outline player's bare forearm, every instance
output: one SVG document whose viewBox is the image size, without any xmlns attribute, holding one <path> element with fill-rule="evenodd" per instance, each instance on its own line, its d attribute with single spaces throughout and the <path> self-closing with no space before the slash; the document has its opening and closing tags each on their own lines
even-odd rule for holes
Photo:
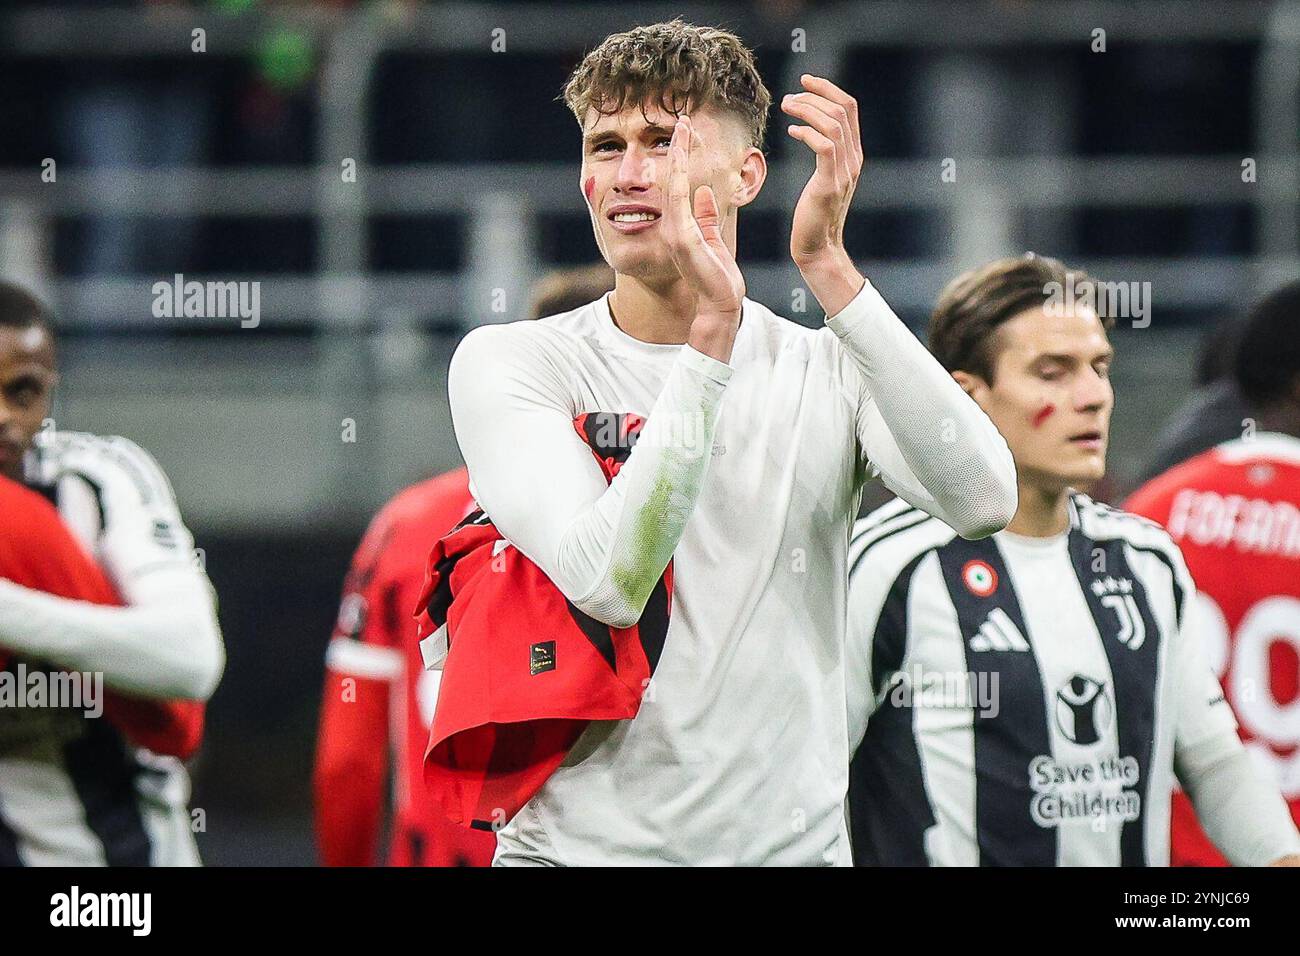
<svg viewBox="0 0 1300 956">
<path fill-rule="evenodd" d="M 688 342 L 691 347 L 703 354 L 722 362 L 729 362 L 740 319 L 740 310 L 726 313 L 698 313 L 690 328 Z"/>
<path fill-rule="evenodd" d="M 855 267 L 845 250 L 841 247 L 827 252 L 819 259 L 800 266 L 800 271 L 806 285 L 828 316 L 836 315 L 844 309 L 864 287 L 866 280 L 859 270 Z"/>
</svg>

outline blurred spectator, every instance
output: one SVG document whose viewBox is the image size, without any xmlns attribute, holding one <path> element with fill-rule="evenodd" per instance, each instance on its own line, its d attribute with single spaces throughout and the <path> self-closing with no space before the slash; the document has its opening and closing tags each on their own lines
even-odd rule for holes
<svg viewBox="0 0 1300 956">
<path fill-rule="evenodd" d="M 529 316 L 535 319 L 567 312 L 593 301 L 614 288 L 614 274 L 608 265 L 603 263 L 555 270 L 542 277 L 533 289 Z"/>
</svg>

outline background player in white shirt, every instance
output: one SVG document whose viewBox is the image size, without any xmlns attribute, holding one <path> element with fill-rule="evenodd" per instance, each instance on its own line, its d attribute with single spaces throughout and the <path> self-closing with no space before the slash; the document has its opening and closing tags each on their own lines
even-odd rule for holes
<svg viewBox="0 0 1300 956">
<path fill-rule="evenodd" d="M 559 769 L 498 835 L 497 863 L 843 864 L 850 860 L 841 807 L 848 782 L 843 663 L 848 533 L 865 479 L 874 472 L 901 496 L 975 538 L 1001 529 L 1015 509 L 1014 469 L 1002 438 L 854 267 L 843 246 L 843 225 L 863 162 L 855 101 L 831 83 L 809 75 L 782 108 L 802 122 L 790 134 L 816 152 L 816 170 L 796 205 L 790 252 L 829 319 L 816 332 L 789 322 L 748 298 L 735 256 L 738 210 L 756 198 L 767 173 L 762 147 L 769 98 L 747 49 L 730 33 L 672 22 L 610 36 L 578 66 L 564 93 L 583 131 L 581 180 L 598 246 L 616 272 L 615 291 L 582 308 L 542 320 L 477 328 L 458 346 L 448 385 L 455 428 L 477 501 L 504 534 L 586 614 L 617 627 L 635 622 L 670 558 L 674 563 L 674 595 L 664 652 L 636 719 L 592 724 Z M 571 422 L 586 412 L 632 413 L 649 418 L 627 462 L 609 485 Z"/>
<path fill-rule="evenodd" d="M 0 579 L 0 645 L 13 655 L 73 671 L 102 673 L 105 687 L 137 698 L 206 700 L 215 689 L 225 663 L 212 586 L 194 558 L 194 546 L 165 475 L 149 455 L 127 439 L 43 429 L 57 377 L 54 343 L 46 307 L 17 286 L 0 282 L 0 471 L 46 494 L 87 553 L 105 571 L 127 607 L 107 607 L 53 596 Z M 22 750 L 0 748 L 0 826 L 11 830 L 21 861 L 73 865 L 116 863 L 179 865 L 199 862 L 187 814 L 190 781 L 180 761 L 130 746 L 105 721 L 87 719 L 77 732 L 85 738 L 73 760 L 68 742 L 32 749 L 24 733 L 13 733 Z M 110 777 L 130 784 L 108 789 L 103 782 Z M 12 731 L 18 712 L 3 715 Z"/>
<path fill-rule="evenodd" d="M 1087 301 L 1061 297 L 1068 288 L 1084 293 L 1088 278 L 1051 259 L 1031 256 L 998 261 L 956 278 L 942 294 L 931 323 L 930 349 L 1006 435 L 1016 460 L 1020 505 L 1009 527 L 984 541 L 963 541 L 945 524 L 902 502 L 887 504 L 858 523 L 851 550 L 848 674 L 850 738 L 857 746 L 849 798 L 855 859 L 865 865 L 1168 865 L 1171 794 L 1175 773 L 1219 847 L 1235 864 L 1300 863 L 1300 839 L 1276 788 L 1256 774 L 1235 732 L 1237 725 L 1189 624 L 1195 590 L 1178 548 L 1154 522 L 1100 505 L 1074 490 L 1102 479 L 1113 396 L 1109 375 L 1112 352 L 1103 322 Z"/>
</svg>

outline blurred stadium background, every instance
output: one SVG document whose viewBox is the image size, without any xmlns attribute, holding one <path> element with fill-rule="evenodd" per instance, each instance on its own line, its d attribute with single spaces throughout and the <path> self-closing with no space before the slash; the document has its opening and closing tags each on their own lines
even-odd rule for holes
<svg viewBox="0 0 1300 956">
<path fill-rule="evenodd" d="M 1300 2 L 925 0 L 919 2 L 577 3 L 258 2 L 5 1 L 0 10 L 0 274 L 29 283 L 57 307 L 64 377 L 54 417 L 61 428 L 127 435 L 153 452 L 170 476 L 219 594 L 229 661 L 195 773 L 194 804 L 208 814 L 200 845 L 208 863 L 313 863 L 309 781 L 324 654 L 347 561 L 369 516 L 402 485 L 459 463 L 446 405 L 445 366 L 459 335 L 476 323 L 524 318 L 531 284 L 549 269 L 598 259 L 577 181 L 578 129 L 555 96 L 581 53 L 612 31 L 674 17 L 732 28 L 753 46 L 776 100 L 806 71 L 828 74 L 860 99 L 867 164 L 847 244 L 868 275 L 917 331 L 943 283 L 964 267 L 1027 248 L 1081 265 L 1102 279 L 1153 284 L 1150 327 L 1119 323 L 1111 498 L 1133 486 L 1158 430 L 1192 389 L 1202 338 L 1300 268 Z M 811 167 L 774 110 L 769 137 L 771 177 L 758 202 L 743 214 L 739 249 L 751 296 L 800 322 L 820 322 L 815 306 L 795 312 L 799 276 L 787 257 L 788 217 Z M 152 285 L 179 273 L 189 280 L 260 281 L 261 321 L 154 317 Z M 944 160 L 955 160 L 956 182 L 942 180 Z M 343 420 L 355 421 L 355 442 L 343 441 Z"/>
</svg>

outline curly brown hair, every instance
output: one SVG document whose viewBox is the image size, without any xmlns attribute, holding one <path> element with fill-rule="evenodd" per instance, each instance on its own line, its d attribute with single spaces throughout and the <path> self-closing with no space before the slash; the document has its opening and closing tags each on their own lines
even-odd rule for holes
<svg viewBox="0 0 1300 956">
<path fill-rule="evenodd" d="M 616 114 L 632 103 L 640 106 L 644 115 L 646 104 L 656 102 L 674 117 L 687 110 L 711 105 L 742 120 L 750 145 L 762 149 L 772 99 L 757 70 L 753 54 L 736 35 L 721 28 L 698 27 L 676 19 L 611 35 L 585 56 L 566 84 L 560 96 L 582 125 L 590 108 L 602 115 Z"/>
</svg>

